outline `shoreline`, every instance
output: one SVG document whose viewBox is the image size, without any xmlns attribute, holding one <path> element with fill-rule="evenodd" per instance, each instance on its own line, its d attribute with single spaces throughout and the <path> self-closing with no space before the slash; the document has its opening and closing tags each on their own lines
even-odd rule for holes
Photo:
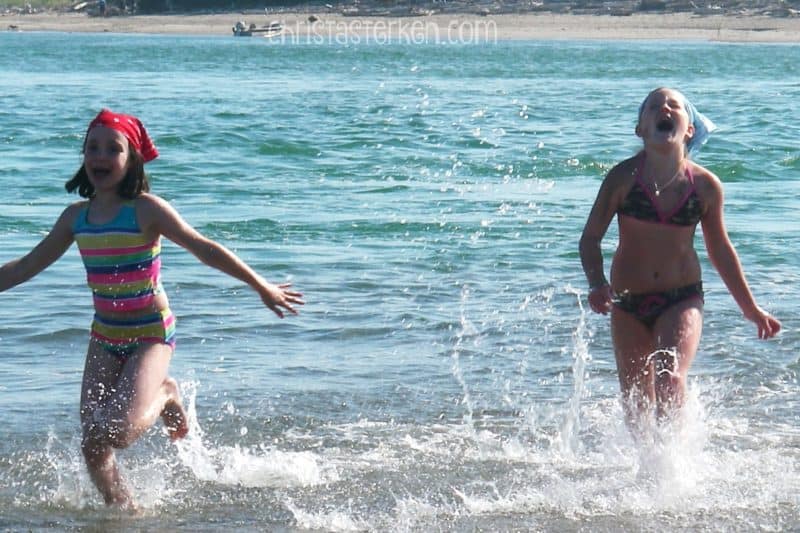
<svg viewBox="0 0 800 533">
<path fill-rule="evenodd" d="M 698 15 L 686 12 L 664 13 L 637 13 L 620 16 L 605 14 L 573 14 L 542 12 L 482 15 L 470 13 L 437 14 L 405 17 L 348 15 L 337 13 L 311 14 L 307 12 L 280 11 L 272 13 L 241 13 L 142 15 L 105 17 L 91 17 L 83 13 L 49 12 L 26 14 L 13 13 L 0 15 L 0 28 L 7 31 L 38 32 L 156 34 L 210 36 L 232 36 L 232 28 L 239 20 L 262 26 L 274 21 L 283 24 L 283 40 L 294 39 L 310 42 L 368 41 L 395 40 L 417 43 L 443 40 L 453 42 L 477 43 L 510 40 L 637 40 L 710 41 L 740 43 L 800 43 L 800 17 L 776 17 L 738 14 Z"/>
</svg>

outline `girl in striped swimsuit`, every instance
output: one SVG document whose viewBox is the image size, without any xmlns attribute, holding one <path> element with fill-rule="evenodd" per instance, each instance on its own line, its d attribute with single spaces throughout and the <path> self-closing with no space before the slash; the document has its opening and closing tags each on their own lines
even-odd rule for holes
<svg viewBox="0 0 800 533">
<path fill-rule="evenodd" d="M 80 408 L 83 435 L 82 450 L 92 479 L 108 504 L 130 509 L 136 505 L 118 470 L 113 449 L 128 447 L 161 417 L 172 440 L 183 438 L 189 429 L 176 382 L 167 374 L 175 343 L 175 320 L 160 281 L 162 235 L 193 253 L 199 260 L 250 285 L 272 311 L 282 318 L 285 310 L 296 315 L 295 305 L 303 305 L 302 295 L 287 284 L 273 285 L 260 276 L 231 251 L 197 232 L 164 200 L 150 193 L 144 165 L 159 155 L 141 122 L 135 117 L 102 110 L 89 125 L 83 144 L 83 165 L 65 187 L 70 192 L 76 191 L 85 199 L 66 207 L 50 232 L 31 252 L 0 267 L 0 293 L 33 277 L 61 257 L 74 241 L 78 244 L 93 296 L 95 312 L 84 371 Z"/>
</svg>

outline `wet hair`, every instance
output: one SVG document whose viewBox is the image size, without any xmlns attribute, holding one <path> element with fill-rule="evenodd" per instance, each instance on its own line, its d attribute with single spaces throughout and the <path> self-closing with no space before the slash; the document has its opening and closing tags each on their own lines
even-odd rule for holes
<svg viewBox="0 0 800 533">
<path fill-rule="evenodd" d="M 117 191 L 120 196 L 126 199 L 130 200 L 134 199 L 144 192 L 149 192 L 150 189 L 148 177 L 144 170 L 144 162 L 142 156 L 129 144 L 128 166 L 126 174 L 120 183 Z M 65 185 L 66 190 L 71 193 L 77 191 L 80 196 L 84 198 L 91 198 L 95 195 L 95 190 L 89 179 L 85 167 L 83 163 L 76 173 Z"/>
</svg>

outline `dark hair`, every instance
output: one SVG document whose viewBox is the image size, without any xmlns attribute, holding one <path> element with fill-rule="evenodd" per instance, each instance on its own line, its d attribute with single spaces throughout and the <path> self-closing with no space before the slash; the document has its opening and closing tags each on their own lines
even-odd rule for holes
<svg viewBox="0 0 800 533">
<path fill-rule="evenodd" d="M 148 177 L 144 170 L 144 162 L 142 156 L 129 144 L 128 168 L 125 176 L 120 183 L 117 191 L 120 196 L 129 200 L 134 199 L 144 192 L 148 192 L 150 189 Z M 84 198 L 92 198 L 95 193 L 94 187 L 89 180 L 84 164 L 83 163 L 74 176 L 65 185 L 66 190 L 71 193 L 77 190 L 79 195 Z"/>
</svg>

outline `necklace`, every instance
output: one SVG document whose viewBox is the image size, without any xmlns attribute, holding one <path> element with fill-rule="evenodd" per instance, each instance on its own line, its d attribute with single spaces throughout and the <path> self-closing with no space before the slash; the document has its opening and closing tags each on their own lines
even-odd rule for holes
<svg viewBox="0 0 800 533">
<path fill-rule="evenodd" d="M 676 172 L 664 185 L 660 186 L 658 184 L 654 179 L 653 183 L 654 193 L 656 197 L 660 196 L 661 192 L 665 190 L 683 173 L 683 169 L 679 168 Z"/>
</svg>

